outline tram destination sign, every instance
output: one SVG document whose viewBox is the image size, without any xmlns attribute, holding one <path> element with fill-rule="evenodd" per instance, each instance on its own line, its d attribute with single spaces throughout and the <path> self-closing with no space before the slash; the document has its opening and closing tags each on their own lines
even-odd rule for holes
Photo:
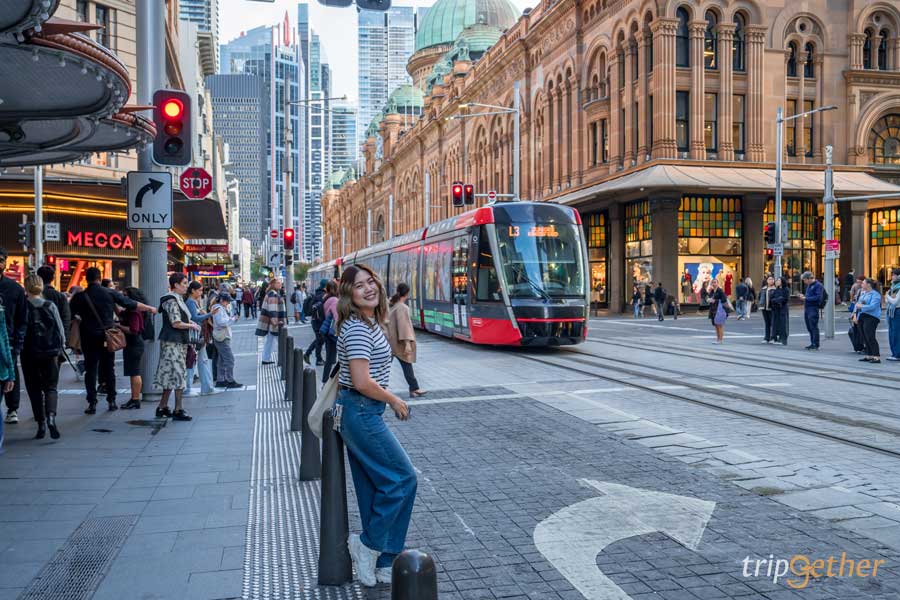
<svg viewBox="0 0 900 600">
<path fill-rule="evenodd" d="M 164 172 L 130 171 L 127 175 L 127 194 L 128 198 L 127 227 L 132 230 L 148 230 L 171 229 L 173 225 L 173 200 L 172 177 L 170 173 Z"/>
</svg>

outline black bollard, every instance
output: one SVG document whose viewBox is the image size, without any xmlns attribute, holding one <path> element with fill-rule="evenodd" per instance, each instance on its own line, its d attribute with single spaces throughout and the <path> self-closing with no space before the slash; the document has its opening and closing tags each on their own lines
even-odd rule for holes
<svg viewBox="0 0 900 600">
<path fill-rule="evenodd" d="M 434 562 L 429 554 L 416 550 L 407 550 L 398 555 L 392 564 L 391 600 L 438 600 L 436 568 Z"/>
<path fill-rule="evenodd" d="M 295 349 L 293 360 L 293 381 L 292 385 L 293 395 L 291 398 L 292 403 L 291 412 L 291 431 L 302 431 L 305 421 L 303 414 L 304 409 L 303 394 L 303 376 L 304 368 L 302 356 L 302 349 Z"/>
<path fill-rule="evenodd" d="M 281 374 L 282 378 L 285 382 L 285 401 L 290 401 L 291 396 L 287 394 L 287 390 L 293 372 L 292 367 L 294 342 L 294 338 L 291 336 L 287 336 L 285 343 L 283 364 L 283 368 Z"/>
<path fill-rule="evenodd" d="M 286 331 L 284 327 L 281 327 L 277 335 L 277 353 L 276 366 L 280 369 L 282 365 L 282 361 L 284 354 L 284 345 L 286 338 Z"/>
<path fill-rule="evenodd" d="M 313 433 L 308 422 L 308 416 L 317 398 L 316 379 L 316 370 L 311 367 L 305 367 L 302 372 L 302 383 L 296 383 L 302 386 L 302 399 L 294 401 L 302 404 L 301 424 L 302 429 L 301 442 L 301 463 L 299 477 L 301 481 L 308 481 L 318 479 L 322 476 L 323 469 L 320 454 L 320 441 Z M 341 467 L 343 470 L 343 461 L 341 457 Z M 326 435 L 323 430 L 323 440 Z"/>
<path fill-rule="evenodd" d="M 333 419 L 329 410 L 323 420 L 323 461 L 320 512 L 320 543 L 318 569 L 318 585 L 342 585 L 352 581 L 352 565 L 348 545 L 349 528 L 347 506 L 346 481 L 343 453 L 343 443 L 338 433 L 333 430 Z"/>
</svg>

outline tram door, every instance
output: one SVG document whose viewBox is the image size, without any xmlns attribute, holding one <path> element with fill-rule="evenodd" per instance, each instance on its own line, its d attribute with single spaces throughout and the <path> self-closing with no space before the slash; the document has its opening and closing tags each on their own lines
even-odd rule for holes
<svg viewBox="0 0 900 600">
<path fill-rule="evenodd" d="M 452 273 L 453 304 L 455 333 L 465 337 L 470 337 L 469 324 L 468 285 L 468 272 L 467 268 L 469 255 L 469 235 L 454 238 L 453 242 Z"/>
</svg>

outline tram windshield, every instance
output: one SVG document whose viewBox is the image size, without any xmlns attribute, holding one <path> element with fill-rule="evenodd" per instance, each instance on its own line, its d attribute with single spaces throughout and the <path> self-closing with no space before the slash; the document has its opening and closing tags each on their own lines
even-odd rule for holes
<svg viewBox="0 0 900 600">
<path fill-rule="evenodd" d="M 543 299 L 585 296 L 585 284 L 580 232 L 576 225 L 548 223 L 544 224 L 531 222 L 496 226 L 501 262 L 505 275 L 510 298 L 538 298 Z"/>
</svg>

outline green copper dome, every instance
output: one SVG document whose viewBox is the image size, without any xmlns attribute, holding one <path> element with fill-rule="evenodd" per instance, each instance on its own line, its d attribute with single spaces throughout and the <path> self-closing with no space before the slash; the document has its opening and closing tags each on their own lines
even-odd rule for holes
<svg viewBox="0 0 900 600">
<path fill-rule="evenodd" d="M 424 98 L 422 92 L 414 86 L 410 84 L 403 84 L 395 89 L 389 96 L 385 109 L 385 113 L 399 113 L 406 114 L 412 112 L 420 112 L 424 104 Z"/>
<path fill-rule="evenodd" d="M 482 56 L 488 49 L 499 41 L 503 31 L 495 26 L 481 24 L 477 24 L 468 27 L 461 32 L 456 42 L 458 43 L 463 40 L 467 43 L 469 55 L 472 60 L 476 60 Z"/>
<path fill-rule="evenodd" d="M 438 0 L 427 12 L 416 34 L 416 51 L 429 47 L 453 43 L 464 29 L 473 25 L 486 25 L 496 27 L 502 31 L 514 25 L 519 15 L 513 4 L 507 0 Z"/>
<path fill-rule="evenodd" d="M 383 118 L 383 114 L 384 113 L 380 112 L 375 114 L 367 129 L 367 137 L 374 137 L 378 134 L 381 122 Z"/>
</svg>

